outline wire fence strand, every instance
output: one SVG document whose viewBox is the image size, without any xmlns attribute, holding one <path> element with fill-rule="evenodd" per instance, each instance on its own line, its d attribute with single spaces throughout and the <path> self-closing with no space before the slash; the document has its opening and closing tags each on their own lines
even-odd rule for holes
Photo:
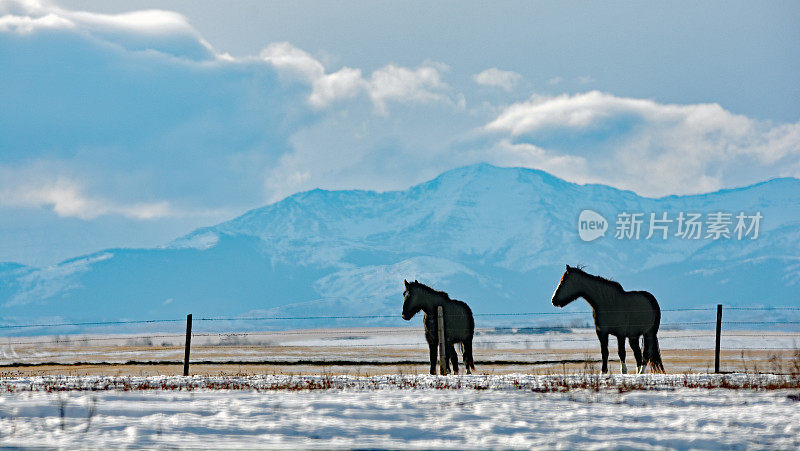
<svg viewBox="0 0 800 451">
<path fill-rule="evenodd" d="M 297 316 L 271 316 L 249 317 L 204 317 L 194 318 L 194 321 L 208 322 L 225 321 L 277 321 L 300 320 L 330 320 L 353 319 L 397 319 L 400 315 L 301 315 Z M 141 320 L 118 320 L 100 321 L 22 324 L 0 324 L 0 329 L 48 328 L 63 327 L 146 324 L 167 323 L 183 323 L 185 319 L 145 319 Z M 477 317 L 503 317 L 538 316 L 589 315 L 592 311 L 581 310 L 579 311 L 530 312 L 486 313 L 472 313 Z M 761 311 L 800 311 L 800 307 L 726 307 L 726 310 Z M 660 309 L 661 312 L 676 312 L 709 311 L 715 310 L 715 307 L 704 307 L 700 308 L 682 308 Z M 641 312 L 641 310 L 617 310 L 618 313 L 626 313 Z M 799 322 L 785 322 L 792 325 Z"/>
<path fill-rule="evenodd" d="M 218 322 L 218 328 L 231 327 L 228 323 L 265 323 L 284 321 L 399 319 L 399 315 L 328 315 L 286 316 L 277 315 L 244 317 L 199 317 L 193 321 L 208 324 L 211 331 L 195 330 L 192 337 L 205 339 L 194 343 L 197 350 L 236 349 L 258 352 L 268 349 L 297 348 L 306 353 L 305 349 L 339 349 L 392 348 L 421 349 L 427 347 L 419 326 L 383 327 L 360 324 L 358 329 L 343 329 L 341 323 L 329 325 L 319 329 L 301 328 L 290 330 L 232 331 L 216 332 L 211 325 Z M 29 339 L 14 337 L 0 338 L 0 362 L 50 358 L 65 359 L 90 356 L 94 357 L 119 358 L 146 354 L 163 358 L 174 355 L 179 357 L 184 345 L 182 333 L 159 333 L 151 335 L 130 333 L 108 336 L 97 336 L 85 333 L 81 334 L 53 335 L 48 340 L 36 335 Z M 500 351 L 518 349 L 532 355 L 551 355 L 566 351 L 594 352 L 598 340 L 593 331 L 571 326 L 500 325 L 473 329 L 475 349 L 493 349 Z M 727 339 L 746 339 L 725 343 L 721 351 L 797 351 L 799 342 L 789 345 L 784 334 L 763 330 L 748 332 L 724 330 L 721 335 Z M 713 351 L 712 347 L 699 347 L 696 343 L 716 336 L 710 327 L 706 333 L 678 333 L 686 327 L 715 325 L 716 321 L 673 321 L 660 324 L 659 339 L 664 350 Z M 28 324 L 1 324 L 0 329 L 10 331 L 80 327 L 116 327 L 153 324 L 183 324 L 187 319 L 146 319 L 36 323 Z M 591 315 L 591 310 L 542 312 L 474 313 L 474 317 L 578 317 Z M 726 326 L 759 326 L 765 329 L 774 326 L 797 326 L 800 321 L 782 315 L 775 319 L 733 319 L 720 322 Z M 728 310 L 771 313 L 800 311 L 800 307 L 776 307 L 743 306 L 724 308 Z M 714 312 L 715 307 L 661 309 L 662 312 Z M 770 346 L 747 343 L 747 339 L 764 339 L 781 340 Z M 14 347 L 22 351 L 36 347 L 36 352 L 21 358 L 15 353 Z M 70 350 L 66 352 L 52 352 L 53 348 Z M 591 329 L 591 321 L 583 323 Z M 363 339 L 371 342 L 353 343 Z M 620 313 L 641 311 L 631 310 Z"/>
</svg>

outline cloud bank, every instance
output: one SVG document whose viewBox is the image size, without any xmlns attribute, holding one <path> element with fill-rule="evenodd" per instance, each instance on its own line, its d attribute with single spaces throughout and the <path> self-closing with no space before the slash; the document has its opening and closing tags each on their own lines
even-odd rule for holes
<svg viewBox="0 0 800 451">
<path fill-rule="evenodd" d="M 49 209 L 56 228 L 60 217 L 90 221 L 109 215 L 137 221 L 193 217 L 218 220 L 220 212 L 231 215 L 307 188 L 361 188 L 381 190 L 403 188 L 451 168 L 479 162 L 540 168 L 571 181 L 605 183 L 651 196 L 694 193 L 747 184 L 778 176 L 800 176 L 800 123 L 773 123 L 738 115 L 713 102 L 678 105 L 593 91 L 547 96 L 521 91 L 522 74 L 493 67 L 472 76 L 461 77 L 444 63 L 424 59 L 410 67 L 387 61 L 371 70 L 355 67 L 328 67 L 309 49 L 301 49 L 288 42 L 266 42 L 259 54 L 236 58 L 214 49 L 181 14 L 153 9 L 114 15 L 69 10 L 32 1 L 0 3 L 0 212 L 5 215 Z"/>
<path fill-rule="evenodd" d="M 731 113 L 717 104 L 671 105 L 644 99 L 623 98 L 592 90 L 586 93 L 548 97 L 535 96 L 529 100 L 511 105 L 485 126 L 485 131 L 499 133 L 513 142 L 539 144 L 561 154 L 582 156 L 591 170 L 582 174 L 574 173 L 575 178 L 606 183 L 634 190 L 644 195 L 657 196 L 703 192 L 753 182 L 778 175 L 797 176 L 800 172 L 800 123 L 775 125 Z"/>
</svg>

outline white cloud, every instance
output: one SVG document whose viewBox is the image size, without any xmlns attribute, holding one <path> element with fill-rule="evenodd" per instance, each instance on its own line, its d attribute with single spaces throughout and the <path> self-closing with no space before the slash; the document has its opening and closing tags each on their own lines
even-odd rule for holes
<svg viewBox="0 0 800 451">
<path fill-rule="evenodd" d="M 166 35 L 178 33 L 188 33 L 196 35 L 196 31 L 191 26 L 185 17 L 180 14 L 171 11 L 157 10 L 144 10 L 118 14 L 102 14 L 90 12 L 59 10 L 59 13 L 92 28 L 104 28 L 118 30 L 127 30 L 133 32 L 160 35 Z"/>
<path fill-rule="evenodd" d="M 507 139 L 502 139 L 492 148 L 487 157 L 491 158 L 492 163 L 502 166 L 516 166 L 532 168 L 543 170 L 552 174 L 557 174 L 561 177 L 574 182 L 583 183 L 593 181 L 593 175 L 589 168 L 586 158 L 581 156 L 566 155 L 544 149 L 529 143 L 513 143 Z"/>
<path fill-rule="evenodd" d="M 612 117 L 624 111 L 643 113 L 650 113 L 658 106 L 654 102 L 640 99 L 620 98 L 596 91 L 572 96 L 566 94 L 554 97 L 540 96 L 534 96 L 531 100 L 511 105 L 495 119 L 485 126 L 488 131 L 507 131 L 513 136 L 539 131 L 547 127 L 559 127 L 584 128 L 592 125 L 604 118 Z"/>
<path fill-rule="evenodd" d="M 506 71 L 495 68 L 491 68 L 473 76 L 473 80 L 478 84 L 488 86 L 501 88 L 507 91 L 511 91 L 522 78 L 522 75 L 512 71 Z"/>
<path fill-rule="evenodd" d="M 365 89 L 366 84 L 362 77 L 361 70 L 345 67 L 334 73 L 327 74 L 322 63 L 308 53 L 286 42 L 272 43 L 260 52 L 260 57 L 282 73 L 299 78 L 311 86 L 312 91 L 308 98 L 308 102 L 317 109 L 325 108 L 340 99 L 352 98 Z"/>
<path fill-rule="evenodd" d="M 78 183 L 65 179 L 11 186 L 7 182 L 0 189 L 0 205 L 13 207 L 34 208 L 48 207 L 60 217 L 75 217 L 86 220 L 92 219 L 105 215 L 118 215 L 137 220 L 147 220 L 173 216 L 171 209 L 168 202 L 141 203 L 131 204 L 117 204 L 101 199 L 86 196 Z"/>
<path fill-rule="evenodd" d="M 656 195 L 695 193 L 719 189 L 731 183 L 742 184 L 744 174 L 757 168 L 773 173 L 780 161 L 789 157 L 795 164 L 800 154 L 800 123 L 776 126 L 731 113 L 717 104 L 695 104 L 687 105 L 661 104 L 651 100 L 616 97 L 610 94 L 593 91 L 588 93 L 550 97 L 535 96 L 528 101 L 511 105 L 485 127 L 485 131 L 506 134 L 515 140 L 547 147 L 552 151 L 585 156 L 594 169 L 592 177 L 596 181 L 634 190 L 645 195 Z M 579 148 L 566 143 L 578 140 L 585 147 Z"/>
<path fill-rule="evenodd" d="M 389 102 L 406 103 L 423 103 L 441 101 L 449 99 L 442 92 L 448 87 L 441 79 L 441 69 L 445 66 L 429 62 L 415 69 L 392 65 L 388 65 L 373 72 L 368 80 L 363 77 L 360 69 L 345 67 L 333 73 L 327 73 L 322 63 L 307 52 L 287 42 L 272 43 L 260 52 L 260 58 L 270 64 L 282 73 L 298 78 L 311 86 L 312 91 L 308 98 L 309 104 L 318 109 L 327 107 L 337 100 L 351 98 L 364 93 L 370 98 L 376 111 L 381 114 L 387 114 Z"/>
<path fill-rule="evenodd" d="M 441 79 L 440 70 L 432 65 L 426 65 L 413 69 L 392 65 L 388 65 L 372 73 L 369 83 L 369 95 L 377 111 L 382 114 L 386 114 L 388 102 L 409 103 L 425 103 L 442 101 L 448 98 L 441 92 L 448 87 Z"/>
<path fill-rule="evenodd" d="M 38 29 L 57 28 L 71 28 L 75 26 L 74 22 L 54 14 L 48 14 L 40 17 L 36 17 L 9 15 L 0 16 L 0 32 L 27 33 L 31 33 Z"/>
<path fill-rule="evenodd" d="M 287 42 L 278 42 L 271 44 L 262 50 L 259 56 L 280 71 L 299 76 L 309 83 L 311 83 L 325 75 L 325 67 L 316 59 L 306 52 L 298 48 Z"/>
<path fill-rule="evenodd" d="M 312 82 L 312 92 L 308 99 L 311 105 L 317 108 L 322 108 L 339 99 L 351 98 L 357 95 L 364 89 L 365 85 L 360 69 L 353 69 L 345 67 L 334 73 L 323 75 Z"/>
<path fill-rule="evenodd" d="M 175 12 L 160 10 L 147 10 L 116 14 L 106 14 L 91 12 L 66 10 L 53 5 L 45 5 L 36 1 L 9 1 L 0 6 L 0 32 L 31 33 L 45 29 L 80 29 L 80 32 L 109 43 L 120 46 L 131 51 L 154 51 L 177 57 L 198 60 L 210 60 L 227 57 L 216 52 L 189 23 L 185 17 Z"/>
</svg>

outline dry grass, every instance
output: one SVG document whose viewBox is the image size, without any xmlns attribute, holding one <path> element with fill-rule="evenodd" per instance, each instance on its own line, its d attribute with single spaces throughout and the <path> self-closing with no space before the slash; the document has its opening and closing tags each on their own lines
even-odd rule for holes
<svg viewBox="0 0 800 451">
<path fill-rule="evenodd" d="M 365 329 L 313 330 L 243 334 L 206 334 L 193 338 L 190 373 L 196 375 L 325 374 L 342 375 L 428 374 L 428 351 L 418 330 L 408 329 Z M 0 341 L 5 358 L 0 360 L 36 366 L 0 366 L 0 372 L 21 376 L 46 375 L 73 375 L 150 376 L 183 374 L 183 335 L 161 335 L 150 337 L 137 336 L 101 337 L 48 337 L 8 338 Z M 572 335 L 588 339 L 560 342 L 575 345 L 570 349 L 559 349 L 559 334 L 523 334 L 507 336 L 482 335 L 481 340 L 518 340 L 496 346 L 475 346 L 476 374 L 495 375 L 517 373 L 540 375 L 553 374 L 598 374 L 600 369 L 598 344 L 589 329 Z M 723 350 L 721 356 L 721 371 L 726 372 L 800 374 L 800 350 Z M 669 333 L 679 337 L 687 333 L 680 331 L 664 331 L 666 338 L 662 346 L 662 356 L 667 373 L 708 373 L 714 370 L 713 332 L 691 332 L 702 336 L 697 341 L 698 346 L 712 345 L 706 350 L 669 349 Z M 398 346 L 371 346 L 364 341 L 369 337 L 385 339 L 395 343 L 418 343 Z M 619 373 L 620 367 L 612 348 L 609 365 L 611 373 Z M 629 350 L 626 364 L 631 371 L 635 370 L 635 363 Z M 309 346 L 320 341 L 333 340 L 334 346 Z M 762 341 L 766 345 L 777 341 L 771 339 Z M 745 338 L 751 344 L 754 338 Z M 756 338 L 761 333 L 752 332 Z"/>
<path fill-rule="evenodd" d="M 395 374 L 416 375 L 428 374 L 427 355 L 415 349 L 395 350 L 365 348 L 359 350 L 356 360 L 365 362 L 361 364 L 334 365 L 330 364 L 287 364 L 311 356 L 320 362 L 340 360 L 352 350 L 333 348 L 280 347 L 264 349 L 257 357 L 263 361 L 284 360 L 280 363 L 192 363 L 189 370 L 192 375 L 209 376 L 275 374 L 297 375 L 322 374 L 361 376 Z M 495 375 L 518 373 L 539 375 L 556 374 L 600 374 L 599 353 L 584 349 L 549 350 L 546 354 L 523 350 L 484 350 L 475 353 L 476 374 Z M 182 375 L 183 365 L 178 363 L 182 357 L 182 349 L 176 348 L 173 354 L 150 360 L 176 363 L 136 363 L 91 363 L 76 365 L 46 365 L 2 368 L 0 376 L 31 376 L 54 375 L 82 376 L 89 375 L 132 376 Z M 800 351 L 781 351 L 753 350 L 749 351 L 722 351 L 721 356 L 721 371 L 726 372 L 789 374 L 800 375 Z M 682 350 L 664 350 L 663 359 L 668 373 L 713 373 L 714 365 L 713 351 Z M 193 359 L 216 360 L 234 360 L 238 355 L 214 347 L 214 353 L 193 353 Z M 105 356 L 101 351 L 94 357 L 101 362 L 103 357 L 119 356 L 120 349 L 116 348 Z M 610 373 L 619 373 L 619 362 L 612 359 L 609 363 Z M 415 364 L 376 364 L 380 361 L 419 361 Z M 482 363 L 493 360 L 516 361 L 512 364 L 490 364 Z M 147 348 L 135 347 L 126 349 L 138 353 L 146 352 Z M 636 369 L 632 357 L 627 358 L 628 369 Z"/>
</svg>

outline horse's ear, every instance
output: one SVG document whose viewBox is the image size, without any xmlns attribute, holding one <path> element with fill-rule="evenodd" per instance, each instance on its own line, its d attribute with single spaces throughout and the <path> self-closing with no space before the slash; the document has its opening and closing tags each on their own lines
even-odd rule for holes
<svg viewBox="0 0 800 451">
<path fill-rule="evenodd" d="M 407 289 L 409 285 L 409 283 L 407 281 L 407 280 L 404 279 L 404 284 Z"/>
<path fill-rule="evenodd" d="M 566 271 L 569 271 L 571 268 L 567 263 L 566 267 Z"/>
</svg>

